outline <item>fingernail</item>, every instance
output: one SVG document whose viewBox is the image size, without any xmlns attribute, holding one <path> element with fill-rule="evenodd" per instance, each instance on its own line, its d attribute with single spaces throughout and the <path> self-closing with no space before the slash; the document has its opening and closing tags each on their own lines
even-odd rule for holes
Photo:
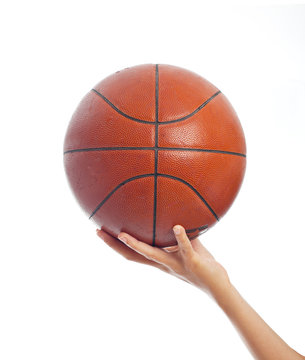
<svg viewBox="0 0 305 360">
<path fill-rule="evenodd" d="M 175 226 L 173 229 L 173 230 L 176 235 L 180 234 L 181 230 L 179 226 Z"/>
<path fill-rule="evenodd" d="M 119 234 L 118 239 L 125 243 L 127 240 L 127 238 L 122 235 L 120 235 Z"/>
<path fill-rule="evenodd" d="M 103 240 L 104 240 L 103 233 L 101 233 L 100 229 L 96 229 L 96 233 L 98 237 L 99 237 Z"/>
</svg>

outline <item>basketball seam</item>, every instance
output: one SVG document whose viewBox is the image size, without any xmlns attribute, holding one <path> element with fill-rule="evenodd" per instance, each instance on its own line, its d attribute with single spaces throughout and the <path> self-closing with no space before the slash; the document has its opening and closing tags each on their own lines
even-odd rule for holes
<svg viewBox="0 0 305 360">
<path fill-rule="evenodd" d="M 119 109 L 107 98 L 101 93 L 99 92 L 95 89 L 91 89 L 91 91 L 92 91 L 100 97 L 117 112 L 121 115 L 129 119 L 137 122 L 151 124 L 155 124 L 155 122 L 151 121 L 144 120 L 133 117 L 125 113 Z M 209 98 L 206 100 L 197 108 L 192 112 L 184 117 L 172 120 L 160 122 L 159 124 L 161 125 L 170 123 L 179 122 L 187 119 L 193 116 L 194 115 L 203 108 L 212 100 L 218 95 L 222 92 L 219 90 Z"/>
<path fill-rule="evenodd" d="M 99 203 L 90 216 L 89 219 L 91 219 L 110 197 L 112 194 L 122 186 L 131 181 L 141 178 L 153 176 L 155 177 L 156 173 L 150 173 L 148 174 L 143 174 L 135 176 L 125 180 L 118 185 L 103 199 L 101 203 Z M 219 222 L 219 218 L 215 212 L 212 208 L 200 193 L 189 183 L 183 179 L 167 174 L 158 173 L 157 176 L 165 177 L 170 178 L 174 180 L 179 181 L 183 183 L 189 187 L 202 201 L 207 207 L 216 219 Z"/>
<path fill-rule="evenodd" d="M 195 228 L 191 229 L 186 229 L 186 233 L 194 232 L 198 230 L 199 231 L 203 230 L 207 228 L 208 228 L 208 224 Z"/>
<path fill-rule="evenodd" d="M 218 95 L 222 92 L 219 90 L 208 99 L 204 102 L 196 109 L 191 113 L 181 118 L 172 120 L 166 121 L 161 122 L 160 124 L 165 124 L 177 122 L 185 120 L 193 116 L 194 115 L 204 107 L 212 100 Z"/>
<path fill-rule="evenodd" d="M 199 192 L 190 184 L 186 181 L 182 179 L 171 175 L 165 174 L 158 174 L 158 175 L 170 178 L 177 180 L 178 180 L 184 183 L 192 189 L 197 195 L 205 204 L 208 208 L 212 214 L 213 214 L 217 221 L 219 221 L 219 218 L 215 212 L 212 208 Z"/>
<path fill-rule="evenodd" d="M 95 151 L 118 150 L 156 150 L 156 148 L 158 148 L 158 150 L 170 150 L 189 151 L 197 151 L 215 153 L 219 153 L 238 156 L 245 157 L 246 157 L 246 154 L 236 152 L 221 150 L 210 149 L 182 148 L 161 147 L 98 147 L 96 148 L 84 148 L 68 150 L 64 152 L 64 155 L 68 153 L 81 152 Z"/>
<path fill-rule="evenodd" d="M 102 94 L 96 90 L 94 89 L 92 89 L 92 91 L 102 98 L 105 102 L 109 105 L 117 112 L 121 115 L 131 120 L 143 123 L 147 123 L 151 124 L 155 123 L 153 121 L 149 121 L 138 119 L 134 117 L 128 115 L 123 112 L 119 109 L 112 103 L 111 103 L 109 99 L 108 99 Z"/>
<path fill-rule="evenodd" d="M 102 201 L 94 210 L 89 217 L 90 220 L 102 206 L 110 197 L 112 194 L 122 186 L 131 181 L 134 180 L 145 177 L 154 176 L 154 174 L 142 174 L 125 180 L 115 187 Z"/>
<path fill-rule="evenodd" d="M 153 226 L 153 233 L 152 246 L 155 246 L 156 228 L 156 222 L 157 200 L 157 181 L 158 159 L 158 131 L 159 109 L 159 73 L 158 64 L 156 64 L 155 69 L 155 149 L 154 147 L 155 155 L 155 162 L 154 183 L 154 193 Z"/>
<path fill-rule="evenodd" d="M 155 66 L 155 121 L 149 121 L 136 118 L 125 113 L 118 108 L 106 97 L 95 89 L 91 90 L 100 97 L 119 114 L 133 121 L 149 124 L 155 124 L 155 147 L 106 147 L 92 148 L 76 149 L 64 151 L 64 155 L 70 153 L 88 151 L 113 150 L 155 150 L 155 159 L 154 174 L 142 174 L 125 180 L 113 189 L 94 210 L 90 216 L 89 219 L 93 217 L 96 213 L 111 196 L 112 194 L 122 186 L 130 181 L 141 178 L 152 176 L 154 176 L 154 203 L 153 226 L 153 235 L 152 246 L 155 246 L 156 228 L 157 200 L 157 180 L 158 176 L 161 176 L 177 180 L 185 184 L 194 191 L 197 196 L 201 199 L 216 219 L 219 222 L 219 218 L 212 208 L 198 191 L 193 186 L 183 179 L 167 174 L 158 174 L 158 151 L 161 150 L 200 151 L 205 152 L 226 154 L 246 157 L 246 155 L 241 153 L 221 150 L 207 149 L 179 148 L 158 147 L 158 125 L 168 124 L 170 123 L 179 122 L 190 118 L 202 109 L 218 95 L 222 92 L 219 90 L 204 102 L 191 113 L 178 119 L 161 122 L 159 122 L 159 68 L 157 63 Z M 193 229 L 187 231 L 192 232 Z"/>
</svg>

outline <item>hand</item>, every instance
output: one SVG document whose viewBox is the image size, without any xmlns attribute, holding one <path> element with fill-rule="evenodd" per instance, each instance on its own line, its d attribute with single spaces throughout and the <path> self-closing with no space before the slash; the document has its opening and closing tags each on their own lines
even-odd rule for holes
<svg viewBox="0 0 305 360">
<path fill-rule="evenodd" d="M 224 311 L 237 329 L 248 347 L 256 359 L 262 360 L 301 359 L 305 358 L 287 345 L 264 321 L 242 297 L 231 283 L 226 271 L 200 242 L 198 237 L 190 241 L 183 227 L 177 224 L 173 229 L 180 229 L 179 233 L 175 235 L 178 244 L 169 248 L 157 248 L 144 243 L 125 233 L 119 233 L 119 240 L 102 230 L 97 230 L 97 234 L 111 247 L 127 259 L 133 261 L 154 266 L 183 280 L 193 285 L 206 292 L 216 300 L 218 304 Z"/>
<path fill-rule="evenodd" d="M 129 260 L 149 265 L 156 267 L 189 283 L 208 293 L 217 301 L 222 297 L 222 293 L 229 287 L 230 283 L 226 270 L 218 263 L 207 249 L 199 241 L 198 237 L 190 241 L 183 226 L 177 224 L 172 230 L 181 230 L 177 233 L 174 232 L 178 245 L 163 249 L 151 246 L 134 238 L 130 235 L 123 232 L 119 234 L 119 240 L 103 230 L 97 230 L 97 235 L 104 240 L 105 243 Z"/>
</svg>

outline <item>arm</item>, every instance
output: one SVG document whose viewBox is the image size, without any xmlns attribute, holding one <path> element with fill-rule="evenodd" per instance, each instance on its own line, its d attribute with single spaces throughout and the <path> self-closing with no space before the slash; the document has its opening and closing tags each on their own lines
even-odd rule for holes
<svg viewBox="0 0 305 360">
<path fill-rule="evenodd" d="M 156 267 L 181 279 L 197 287 L 201 290 L 205 292 L 216 301 L 234 325 L 245 343 L 254 357 L 260 360 L 296 360 L 305 358 L 290 347 L 273 331 L 255 311 L 242 297 L 236 289 L 231 283 L 226 271 L 200 242 L 198 237 L 190 241 L 183 227 L 175 225 L 174 229 L 178 245 L 170 248 L 164 249 L 157 248 L 144 243 L 125 233 L 119 233 L 119 240 L 102 230 L 97 230 L 97 234 L 111 247 L 129 260 L 135 261 Z M 176 228 L 179 232 L 175 232 Z"/>
</svg>

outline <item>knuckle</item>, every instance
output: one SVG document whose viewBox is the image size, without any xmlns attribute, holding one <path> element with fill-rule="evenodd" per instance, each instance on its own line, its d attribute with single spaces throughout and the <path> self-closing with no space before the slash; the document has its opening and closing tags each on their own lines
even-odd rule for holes
<svg viewBox="0 0 305 360">
<path fill-rule="evenodd" d="M 186 257 L 185 255 L 184 262 L 185 266 L 189 269 L 187 270 L 195 271 L 198 266 L 198 260 L 194 254 L 190 253 L 188 253 Z"/>
<path fill-rule="evenodd" d="M 189 259 L 191 259 L 192 258 L 194 253 L 192 249 L 193 248 L 188 247 L 190 246 L 186 246 L 181 248 L 181 252 L 184 258 Z"/>
<path fill-rule="evenodd" d="M 189 247 L 188 246 L 185 246 L 181 247 L 181 252 L 185 255 L 189 255 L 190 251 Z"/>
</svg>

